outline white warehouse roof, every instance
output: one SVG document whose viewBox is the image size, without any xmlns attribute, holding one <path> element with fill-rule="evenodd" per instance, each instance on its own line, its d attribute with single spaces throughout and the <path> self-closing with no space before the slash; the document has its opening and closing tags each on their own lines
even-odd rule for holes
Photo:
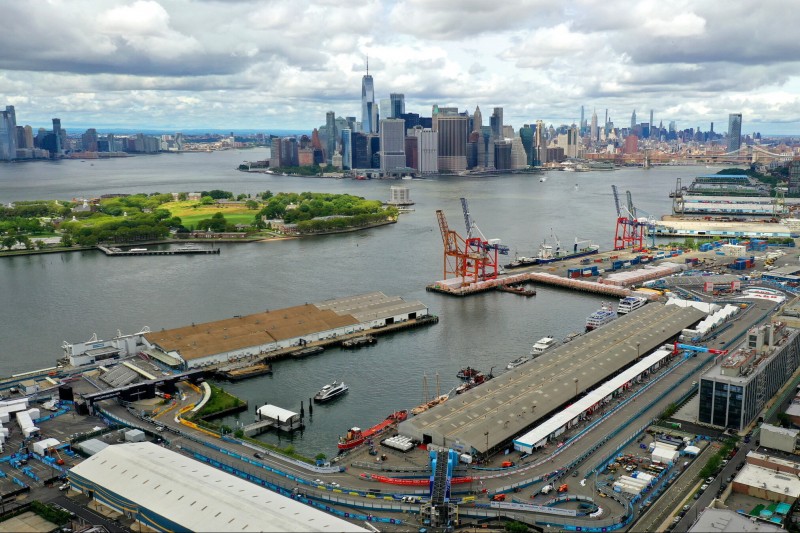
<svg viewBox="0 0 800 533">
<path fill-rule="evenodd" d="M 538 443 L 567 424 L 578 416 L 651 367 L 657 364 L 672 354 L 672 349 L 659 349 L 630 368 L 604 383 L 562 411 L 548 419 L 543 423 L 524 435 L 514 440 L 515 446 L 528 452 Z"/>
<path fill-rule="evenodd" d="M 174 522 L 189 531 L 306 532 L 332 531 L 339 532 L 363 532 L 368 530 L 329 514 L 152 443 L 143 442 L 121 444 L 109 446 L 71 469 L 70 473 L 83 478 Z"/>
</svg>

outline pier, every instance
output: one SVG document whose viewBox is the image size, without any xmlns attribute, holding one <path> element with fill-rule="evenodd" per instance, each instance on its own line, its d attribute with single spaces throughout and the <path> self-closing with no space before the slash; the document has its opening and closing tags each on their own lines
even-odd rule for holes
<svg viewBox="0 0 800 533">
<path fill-rule="evenodd" d="M 139 249 L 135 248 L 126 251 L 116 247 L 107 247 L 99 244 L 97 248 L 108 256 L 141 256 L 164 255 L 199 254 L 220 254 L 221 250 L 218 248 L 212 248 L 208 249 L 191 247 L 183 247 L 174 249 L 160 250 L 150 250 L 143 248 Z"/>
</svg>

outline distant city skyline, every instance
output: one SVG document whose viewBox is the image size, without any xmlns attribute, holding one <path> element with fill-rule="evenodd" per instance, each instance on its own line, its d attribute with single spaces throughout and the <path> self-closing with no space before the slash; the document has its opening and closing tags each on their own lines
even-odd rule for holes
<svg viewBox="0 0 800 533">
<path fill-rule="evenodd" d="M 800 15 L 778 1 L 762 1 L 756 11 L 744 2 L 728 3 L 722 11 L 714 1 L 660 3 L 652 1 L 561 4 L 539 0 L 519 0 L 505 3 L 405 0 L 359 0 L 348 4 L 308 2 L 215 2 L 175 0 L 113 0 L 100 4 L 86 0 L 74 0 L 44 5 L 5 2 L 2 10 L 6 23 L 0 37 L 0 102 L 17 107 L 17 122 L 45 128 L 55 116 L 73 128 L 177 130 L 310 130 L 326 122 L 326 113 L 363 118 L 362 80 L 368 56 L 374 105 L 401 94 L 406 112 L 428 115 L 432 104 L 465 110 L 504 108 L 504 125 L 581 123 L 581 108 L 607 113 L 617 127 L 627 125 L 634 109 L 653 113 L 653 122 L 708 130 L 710 123 L 727 124 L 730 113 L 743 114 L 742 134 L 800 134 L 800 47 L 792 36 Z M 738 34 L 737 46 L 719 46 Z M 380 119 L 392 116 L 392 110 L 381 110 Z M 755 27 L 770 27 L 770 31 L 751 31 Z"/>
</svg>

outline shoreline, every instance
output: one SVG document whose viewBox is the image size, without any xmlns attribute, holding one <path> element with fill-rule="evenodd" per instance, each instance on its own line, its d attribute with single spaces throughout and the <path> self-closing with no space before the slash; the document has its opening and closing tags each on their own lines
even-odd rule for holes
<svg viewBox="0 0 800 533">
<path fill-rule="evenodd" d="M 310 234 L 294 235 L 286 235 L 267 237 L 250 237 L 239 239 L 182 239 L 125 243 L 115 243 L 114 246 L 168 245 L 174 244 L 189 243 L 201 244 L 206 243 L 245 244 L 257 242 L 262 243 L 300 239 L 304 238 L 355 232 L 397 223 L 397 219 L 364 226 Z M 97 246 L 75 246 L 68 248 L 63 247 L 47 249 L 15 250 L 0 251 L 0 258 L 11 257 L 17 257 L 44 254 L 67 253 L 85 251 L 100 251 Z"/>
</svg>

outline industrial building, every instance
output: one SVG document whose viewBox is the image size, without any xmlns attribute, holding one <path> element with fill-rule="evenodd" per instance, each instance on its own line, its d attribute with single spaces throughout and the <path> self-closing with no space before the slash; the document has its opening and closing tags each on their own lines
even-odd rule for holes
<svg viewBox="0 0 800 533">
<path fill-rule="evenodd" d="M 753 465 L 748 462 L 737 474 L 732 483 L 733 492 L 741 493 L 764 500 L 793 504 L 800 496 L 800 479 L 795 475 L 778 472 L 774 469 Z"/>
<path fill-rule="evenodd" d="M 238 531 L 259 532 L 316 531 L 361 532 L 367 530 L 356 525 L 160 446 L 147 442 L 109 445 L 71 469 L 67 475 L 72 488 L 156 531 Z"/>
<path fill-rule="evenodd" d="M 748 426 L 759 414 L 766 403 L 795 371 L 800 363 L 800 339 L 796 331 L 779 324 L 770 324 L 752 329 L 748 332 L 746 345 L 730 354 L 719 357 L 712 368 L 705 372 L 700 378 L 698 422 L 738 431 Z"/>
<path fill-rule="evenodd" d="M 797 438 L 800 430 L 780 427 L 764 423 L 760 427 L 760 443 L 763 447 L 788 453 L 794 453 L 796 448 Z"/>
<path fill-rule="evenodd" d="M 706 533 L 710 532 L 719 533 L 782 533 L 786 531 L 777 525 L 773 525 L 760 520 L 755 520 L 729 509 L 720 509 L 708 507 L 702 511 L 698 518 L 688 531 L 690 533 Z"/>
<path fill-rule="evenodd" d="M 398 433 L 419 441 L 470 453 L 482 454 L 509 444 L 515 437 L 538 426 L 569 405 L 581 391 L 591 391 L 636 363 L 640 357 L 659 347 L 705 317 L 706 313 L 695 308 L 651 303 L 604 326 L 550 351 L 518 368 L 494 378 L 490 383 L 473 389 L 400 424 Z M 563 432 L 563 425 L 536 436 L 521 437 L 520 448 L 534 446 L 543 438 Z"/>
<path fill-rule="evenodd" d="M 396 296 L 387 296 L 380 291 L 344 298 L 327 300 L 320 303 L 313 303 L 210 322 L 143 334 L 143 352 L 172 366 L 189 369 L 255 356 L 294 346 L 301 346 L 311 342 L 328 339 L 418 318 L 429 315 L 428 308 L 419 301 L 406 301 Z"/>
</svg>

